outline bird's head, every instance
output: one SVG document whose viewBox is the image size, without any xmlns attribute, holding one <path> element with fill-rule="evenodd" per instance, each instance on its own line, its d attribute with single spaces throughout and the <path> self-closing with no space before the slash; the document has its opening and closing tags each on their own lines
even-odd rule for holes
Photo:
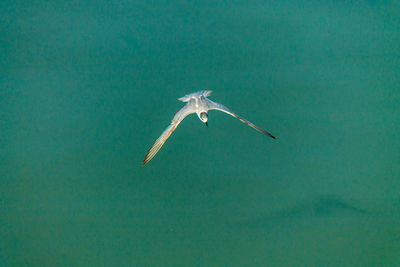
<svg viewBox="0 0 400 267">
<path fill-rule="evenodd" d="M 207 124 L 208 118 L 208 114 L 205 112 L 201 112 L 199 116 L 200 120 L 208 127 L 208 122 Z"/>
</svg>

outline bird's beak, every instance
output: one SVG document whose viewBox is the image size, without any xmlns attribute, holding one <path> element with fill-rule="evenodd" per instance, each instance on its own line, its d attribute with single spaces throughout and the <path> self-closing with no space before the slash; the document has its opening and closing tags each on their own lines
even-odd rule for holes
<svg viewBox="0 0 400 267">
<path fill-rule="evenodd" d="M 205 122 L 205 124 L 208 128 L 208 122 Z"/>
</svg>

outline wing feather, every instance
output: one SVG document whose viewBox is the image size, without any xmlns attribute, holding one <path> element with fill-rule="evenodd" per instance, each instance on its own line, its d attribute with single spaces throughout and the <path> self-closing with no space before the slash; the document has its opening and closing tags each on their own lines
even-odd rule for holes
<svg viewBox="0 0 400 267">
<path fill-rule="evenodd" d="M 212 101 L 208 99 L 208 105 L 210 110 L 218 110 L 226 113 L 238 119 L 242 122 L 246 124 L 254 129 L 259 132 L 274 139 L 276 139 L 277 138 L 268 132 L 258 127 L 252 123 L 245 119 L 239 116 L 231 111 L 226 107 L 223 105 Z"/>
<path fill-rule="evenodd" d="M 160 149 L 176 128 L 176 125 L 170 124 L 167 128 L 162 134 L 154 143 L 147 152 L 144 159 L 142 163 L 144 165 L 148 163 L 155 155 Z"/>
<path fill-rule="evenodd" d="M 171 123 L 164 131 L 161 135 L 154 143 L 147 152 L 144 159 L 142 163 L 144 165 L 148 163 L 157 153 L 161 148 L 179 124 L 186 116 L 192 113 L 193 113 L 193 111 L 190 105 L 188 104 L 187 104 L 177 112 L 174 117 Z"/>
</svg>

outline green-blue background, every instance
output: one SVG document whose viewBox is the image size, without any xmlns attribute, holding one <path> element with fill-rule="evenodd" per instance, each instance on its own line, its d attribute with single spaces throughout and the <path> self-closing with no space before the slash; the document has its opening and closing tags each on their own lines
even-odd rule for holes
<svg viewBox="0 0 400 267">
<path fill-rule="evenodd" d="M 0 266 L 400 266 L 400 5 L 397 1 L 72 1 L 1 1 L 0 9 Z M 184 120 L 156 157 L 143 168 L 141 162 L 146 151 L 182 105 L 176 98 L 201 89 L 213 90 L 212 100 L 223 103 L 234 111 L 277 136 L 275 141 L 260 134 L 233 118 L 217 112 L 210 112 L 208 129 L 193 115 Z"/>
</svg>

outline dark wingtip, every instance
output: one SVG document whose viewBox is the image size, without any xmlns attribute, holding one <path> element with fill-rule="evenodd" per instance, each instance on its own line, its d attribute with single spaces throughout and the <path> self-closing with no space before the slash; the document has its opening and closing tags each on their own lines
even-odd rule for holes
<svg viewBox="0 0 400 267">
<path fill-rule="evenodd" d="M 277 138 L 268 132 L 264 131 L 262 133 L 267 136 L 271 137 L 271 138 L 275 139 Z"/>
</svg>

